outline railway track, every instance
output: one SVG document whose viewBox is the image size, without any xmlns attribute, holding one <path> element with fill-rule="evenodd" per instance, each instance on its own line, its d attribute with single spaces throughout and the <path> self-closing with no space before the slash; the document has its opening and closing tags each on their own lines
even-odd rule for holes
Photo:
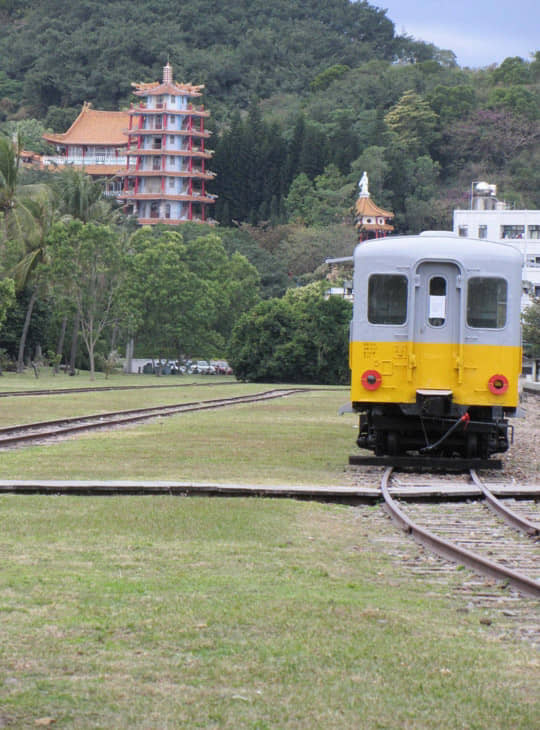
<svg viewBox="0 0 540 730">
<path fill-rule="evenodd" d="M 103 413 L 0 428 L 0 449 L 6 448 L 68 436 L 80 432 L 115 427 L 140 422 L 158 417 L 163 417 L 188 412 L 214 409 L 246 403 L 253 403 L 282 397 L 306 391 L 303 387 L 294 389 L 274 389 L 249 395 L 198 401 L 170 405 Z"/>
<path fill-rule="evenodd" d="M 198 387 L 233 385 L 237 385 L 237 381 L 220 381 L 212 380 L 207 383 L 194 382 L 170 383 L 155 385 L 124 385 L 85 387 L 32 390 L 10 391 L 0 391 L 0 398 L 9 397 L 38 396 L 61 395 L 80 393 L 86 393 L 131 390 L 175 388 Z"/>
<path fill-rule="evenodd" d="M 516 509 L 510 509 L 481 482 L 474 471 L 471 475 L 476 484 L 481 486 L 486 500 L 492 508 L 497 510 L 497 517 L 489 516 L 482 502 L 473 501 L 431 504 L 421 503 L 408 504 L 404 509 L 402 501 L 398 501 L 391 496 L 390 487 L 392 468 L 387 468 L 380 483 L 386 508 L 393 520 L 406 532 L 427 548 L 440 556 L 468 567 L 477 573 L 502 583 L 528 596 L 540 599 L 540 550 L 536 538 L 539 533 L 539 526 L 534 520 L 535 507 L 529 503 L 528 515 L 518 514 Z M 504 524 L 499 520 L 500 516 L 505 520 Z"/>
</svg>

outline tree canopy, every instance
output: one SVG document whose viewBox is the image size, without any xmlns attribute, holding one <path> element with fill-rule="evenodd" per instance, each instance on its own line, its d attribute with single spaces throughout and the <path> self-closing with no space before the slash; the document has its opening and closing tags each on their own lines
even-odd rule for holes
<svg viewBox="0 0 540 730">
<path fill-rule="evenodd" d="M 283 298 L 264 301 L 240 317 L 233 331 L 229 348 L 229 360 L 238 378 L 253 381 L 304 383 L 321 383 L 344 384 L 349 381 L 348 356 L 348 334 L 352 308 L 350 302 L 338 297 L 325 297 L 322 286 L 313 284 L 299 289 L 290 289 Z"/>
</svg>

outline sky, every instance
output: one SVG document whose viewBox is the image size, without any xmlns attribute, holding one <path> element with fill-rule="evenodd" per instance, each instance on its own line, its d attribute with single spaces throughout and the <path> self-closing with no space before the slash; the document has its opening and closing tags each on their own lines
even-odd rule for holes
<svg viewBox="0 0 540 730">
<path fill-rule="evenodd" d="M 370 4 L 387 10 L 386 16 L 394 23 L 397 34 L 404 34 L 429 42 L 442 49 L 452 50 L 455 54 L 459 65 L 474 68 L 480 68 L 501 63 L 506 57 L 519 56 L 530 61 L 530 54 L 540 49 L 540 0 L 370 0 Z"/>
</svg>

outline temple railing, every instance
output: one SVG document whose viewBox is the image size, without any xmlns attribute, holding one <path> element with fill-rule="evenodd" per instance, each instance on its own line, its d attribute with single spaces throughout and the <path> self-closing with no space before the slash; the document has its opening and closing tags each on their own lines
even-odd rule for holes
<svg viewBox="0 0 540 730">
<path fill-rule="evenodd" d="M 57 156 L 43 156 L 42 161 L 44 165 L 55 165 L 60 166 L 71 165 L 78 167 L 93 165 L 112 165 L 125 166 L 127 163 L 127 156 L 123 155 L 106 155 L 104 156 L 79 156 L 75 157 Z"/>
</svg>

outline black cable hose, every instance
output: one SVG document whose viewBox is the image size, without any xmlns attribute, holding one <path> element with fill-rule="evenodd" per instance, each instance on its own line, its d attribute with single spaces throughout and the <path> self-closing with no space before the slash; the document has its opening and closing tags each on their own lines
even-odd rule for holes
<svg viewBox="0 0 540 730">
<path fill-rule="evenodd" d="M 462 422 L 465 423 L 465 428 L 471 419 L 467 411 L 465 414 L 458 419 L 438 441 L 418 450 L 421 454 L 430 452 L 434 450 L 440 446 L 458 427 Z"/>
</svg>

